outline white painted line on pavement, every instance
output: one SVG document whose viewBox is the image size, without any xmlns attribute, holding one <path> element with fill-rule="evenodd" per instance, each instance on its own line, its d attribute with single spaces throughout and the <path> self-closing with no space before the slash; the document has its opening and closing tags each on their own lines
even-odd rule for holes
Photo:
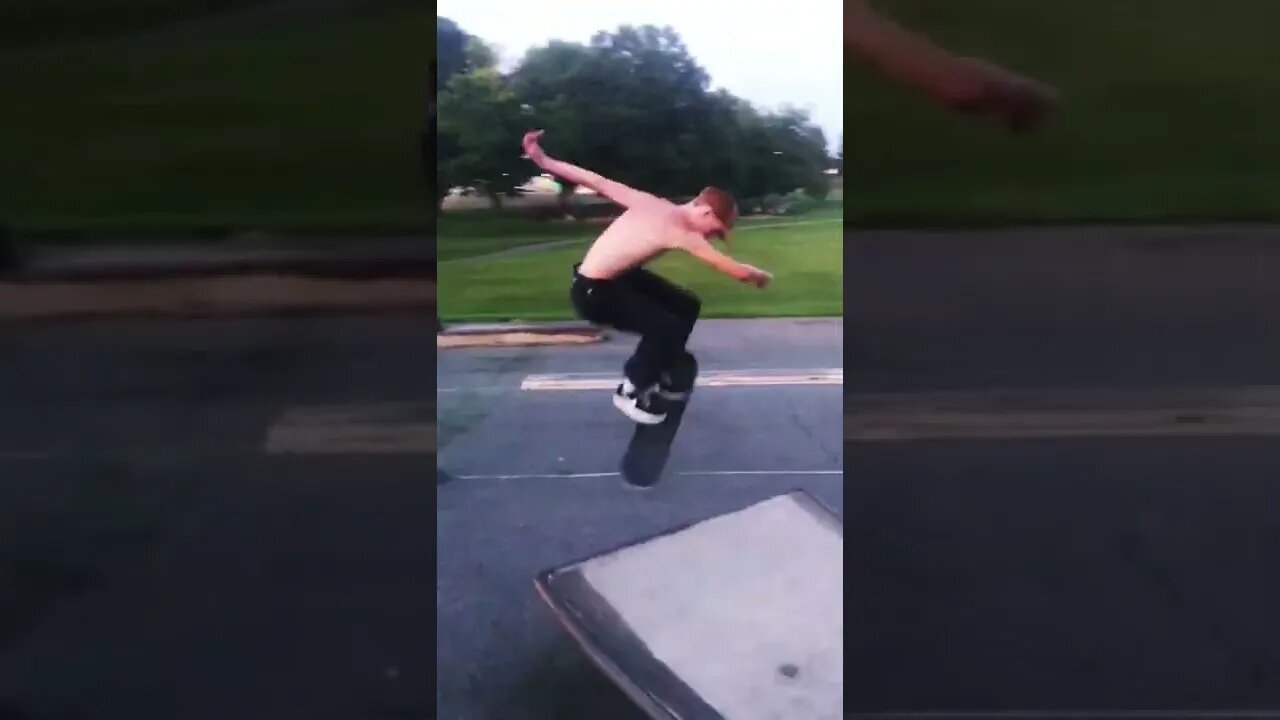
<svg viewBox="0 0 1280 720">
<path fill-rule="evenodd" d="M 1067 413 L 943 413 L 911 415 L 845 416 L 845 440 L 887 442 L 934 439 L 1033 439 L 1107 437 L 1186 437 L 1231 436 L 1280 437 L 1280 413 L 1252 413 L 1224 410 L 1195 419 L 1183 420 L 1175 413 L 1152 411 L 1073 412 Z"/>
<path fill-rule="evenodd" d="M 843 475 L 843 470 L 725 470 L 723 471 L 697 471 L 677 472 L 672 474 L 681 477 L 721 476 L 820 476 Z M 488 475 L 456 475 L 456 479 L 469 480 L 516 480 L 557 479 L 585 479 L 622 477 L 620 472 L 603 472 L 599 473 L 524 474 Z"/>
<path fill-rule="evenodd" d="M 289 409 L 269 428 L 265 441 L 265 453 L 277 455 L 361 454 L 368 455 L 425 455 L 436 453 L 436 424 L 428 403 L 407 402 L 301 407 Z"/>
<path fill-rule="evenodd" d="M 1280 437 L 1280 389 L 1270 386 L 1213 388 L 1030 390 L 962 393 L 886 394 L 845 397 L 844 434 L 846 441 L 887 442 L 942 439 L 1003 440 L 1061 438 L 1142 437 Z"/>
<path fill-rule="evenodd" d="M 695 384 L 699 387 L 742 387 L 796 385 L 843 385 L 843 368 L 826 368 L 822 369 L 798 369 L 781 371 L 752 369 L 707 371 L 700 374 Z M 571 374 L 529 375 L 522 382 L 520 388 L 524 390 L 602 390 L 615 388 L 620 381 L 620 374 L 583 373 Z"/>
<path fill-rule="evenodd" d="M 728 470 L 724 471 L 694 471 L 675 473 L 680 476 L 735 476 L 768 475 L 814 476 L 831 475 L 843 475 L 843 470 Z"/>
<path fill-rule="evenodd" d="M 602 473 L 579 473 L 557 474 L 518 474 L 496 475 L 456 475 L 455 478 L 465 480 L 512 480 L 535 479 L 583 479 L 621 477 L 619 472 L 604 472 Z"/>
</svg>

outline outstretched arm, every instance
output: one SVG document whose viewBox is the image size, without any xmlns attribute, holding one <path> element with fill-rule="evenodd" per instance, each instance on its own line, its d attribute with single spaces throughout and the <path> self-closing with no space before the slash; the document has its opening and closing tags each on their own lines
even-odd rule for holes
<svg viewBox="0 0 1280 720">
<path fill-rule="evenodd" d="M 772 279 L 772 275 L 758 268 L 738 261 L 718 250 L 704 239 L 695 239 L 687 242 L 684 249 L 694 256 L 722 273 L 742 282 L 754 285 L 759 288 L 764 288 Z"/>
<path fill-rule="evenodd" d="M 936 102 L 960 111 L 997 115 L 1014 131 L 1031 129 L 1041 122 L 1055 103 L 1056 93 L 1052 88 L 979 59 L 956 56 L 934 44 L 921 35 L 908 31 L 874 10 L 866 0 L 846 0 L 845 23 L 846 44 L 854 52 L 889 77 L 921 90 Z"/>
<path fill-rule="evenodd" d="M 604 177 L 596 173 L 563 161 L 549 157 L 540 147 L 539 140 L 544 130 L 526 132 L 522 142 L 526 155 L 540 168 L 570 183 L 585 186 L 623 207 L 630 207 L 640 202 L 653 199 L 652 195 Z"/>
<path fill-rule="evenodd" d="M 847 0 L 845 10 L 845 31 L 846 45 L 882 73 L 895 80 L 922 90 L 931 97 L 941 100 L 963 92 L 959 85 L 963 80 L 954 69 L 954 58 L 925 38 L 907 31 L 876 11 L 864 0 Z"/>
</svg>

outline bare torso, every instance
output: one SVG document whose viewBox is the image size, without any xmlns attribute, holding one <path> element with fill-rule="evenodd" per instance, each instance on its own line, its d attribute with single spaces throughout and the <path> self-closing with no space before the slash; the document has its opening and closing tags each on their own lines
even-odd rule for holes
<svg viewBox="0 0 1280 720">
<path fill-rule="evenodd" d="M 678 206 L 655 196 L 652 201 L 632 206 L 610 224 L 591 246 L 583 259 L 579 271 L 584 276 L 597 279 L 611 279 L 652 260 L 669 250 L 684 247 L 691 232 L 681 224 Z"/>
</svg>

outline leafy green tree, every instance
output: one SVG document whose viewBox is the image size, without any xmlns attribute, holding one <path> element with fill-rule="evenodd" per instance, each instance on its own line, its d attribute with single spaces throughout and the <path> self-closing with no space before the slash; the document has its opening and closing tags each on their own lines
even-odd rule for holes
<svg viewBox="0 0 1280 720">
<path fill-rule="evenodd" d="M 438 182 L 444 187 L 463 185 L 477 187 L 487 194 L 496 208 L 501 208 L 502 198 L 529 176 L 528 163 L 521 158 L 520 141 L 526 122 L 519 100 L 503 76 L 495 69 L 480 69 L 455 75 L 439 98 L 439 135 L 442 147 L 448 146 L 438 161 Z"/>
<path fill-rule="evenodd" d="M 522 102 L 528 129 L 543 128 L 549 133 L 545 144 L 553 155 L 590 167 L 593 159 L 589 154 L 586 129 L 597 109 L 591 98 L 606 75 L 595 64 L 597 54 L 585 45 L 554 40 L 546 46 L 529 51 L 511 77 L 512 86 Z M 576 186 L 558 179 L 560 187 L 559 201 L 562 214 L 571 214 L 570 200 Z M 604 171 L 598 167 L 591 167 L 597 171 Z"/>
<path fill-rule="evenodd" d="M 821 129 L 812 124 L 805 112 L 787 108 L 779 112 L 763 113 L 746 101 L 722 90 L 711 97 L 714 104 L 714 130 L 703 145 L 701 176 L 750 202 L 772 194 L 784 194 L 801 188 L 819 200 L 829 193 L 829 178 L 824 174 L 828 161 L 825 139 Z"/>
<path fill-rule="evenodd" d="M 547 130 L 546 146 L 552 154 L 625 182 L 663 195 L 698 191 L 698 155 L 710 134 L 712 114 L 707 92 L 708 76 L 689 53 L 677 34 L 670 28 L 621 26 L 616 32 L 599 32 L 587 45 L 557 42 L 529 51 L 513 75 L 514 88 L 531 110 L 531 120 Z"/>
<path fill-rule="evenodd" d="M 598 32 L 587 45 L 557 41 L 529 51 L 512 75 L 511 84 L 527 111 L 528 127 L 546 128 L 545 148 L 552 154 L 640 188 L 671 197 L 690 196 L 708 184 L 724 187 L 740 197 L 755 198 L 802 189 L 819 199 L 828 195 L 830 183 L 824 172 L 831 163 L 824 134 L 803 111 L 791 109 L 763 113 L 725 90 L 708 91 L 709 78 L 672 28 L 622 26 L 613 32 Z M 564 207 L 572 187 L 562 184 Z"/>
<path fill-rule="evenodd" d="M 469 118 L 485 115 L 477 111 L 476 104 L 485 94 L 486 81 L 474 82 L 462 79 L 462 95 L 450 95 L 450 89 L 455 81 L 482 71 L 492 71 L 498 62 L 496 52 L 479 38 L 467 33 L 451 20 L 437 16 L 436 57 L 432 106 L 435 140 L 434 153 L 430 159 L 433 166 L 437 209 L 452 187 L 462 184 L 503 185 L 493 177 L 480 180 L 476 178 L 490 171 L 485 168 L 495 165 L 496 160 L 480 161 L 476 154 L 486 141 L 482 138 L 464 139 L 469 124 L 461 118 L 446 117 L 460 111 L 468 114 Z M 492 129 L 481 124 L 480 135 L 492 134 Z M 501 197 L 492 201 L 500 205 Z M 424 148 L 424 163 L 427 154 Z"/>
<path fill-rule="evenodd" d="M 470 36 L 466 33 L 452 20 L 437 16 L 436 52 L 436 88 L 445 88 L 454 75 L 464 72 L 468 68 L 467 46 Z"/>
</svg>

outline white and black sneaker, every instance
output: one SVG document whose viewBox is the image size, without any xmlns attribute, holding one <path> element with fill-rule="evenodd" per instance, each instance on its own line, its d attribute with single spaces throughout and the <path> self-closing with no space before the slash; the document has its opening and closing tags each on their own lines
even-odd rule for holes
<svg viewBox="0 0 1280 720">
<path fill-rule="evenodd" d="M 635 422 L 643 424 L 659 424 L 666 418 L 666 414 L 652 404 L 657 388 L 640 391 L 628 380 L 624 380 L 616 389 L 613 398 L 615 406 L 624 414 Z"/>
<path fill-rule="evenodd" d="M 692 388 L 685 390 L 676 389 L 674 385 L 672 377 L 669 373 L 663 372 L 660 377 L 655 393 L 664 400 L 670 402 L 684 402 L 689 398 Z"/>
</svg>

